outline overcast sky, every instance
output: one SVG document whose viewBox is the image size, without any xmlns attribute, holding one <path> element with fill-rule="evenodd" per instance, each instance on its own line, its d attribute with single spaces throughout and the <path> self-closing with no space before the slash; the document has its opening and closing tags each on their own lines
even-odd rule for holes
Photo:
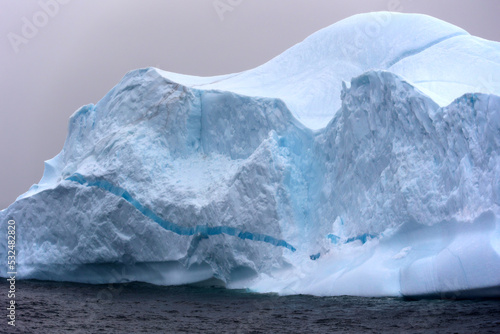
<svg viewBox="0 0 500 334">
<path fill-rule="evenodd" d="M 153 66 L 170 71 L 204 76 L 242 71 L 260 65 L 316 31 L 354 14 L 373 11 L 393 9 L 403 12 L 425 13 L 460 26 L 474 35 L 500 42 L 500 1 L 492 0 L 473 1 L 469 0 L 366 0 L 360 1 L 292 0 L 78 0 L 0 0 L 0 155 L 0 209 L 6 207 L 33 184 L 38 182 L 43 173 L 43 161 L 52 158 L 61 150 L 66 136 L 68 117 L 82 105 L 97 102 L 131 69 Z"/>
</svg>

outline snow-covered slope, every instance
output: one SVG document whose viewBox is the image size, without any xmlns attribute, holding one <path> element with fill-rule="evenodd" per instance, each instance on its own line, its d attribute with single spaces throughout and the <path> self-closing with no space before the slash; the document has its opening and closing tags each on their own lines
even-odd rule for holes
<svg viewBox="0 0 500 334">
<path fill-rule="evenodd" d="M 18 277 L 98 283 L 138 280 L 160 284 L 182 284 L 217 278 L 229 287 L 244 287 L 259 291 L 329 295 L 436 295 L 453 292 L 454 296 L 499 295 L 500 278 L 500 99 L 497 95 L 471 93 L 459 96 L 480 79 L 456 68 L 470 56 L 481 73 L 498 71 L 500 45 L 472 37 L 457 28 L 426 16 L 381 13 L 355 16 L 317 33 L 261 67 L 243 73 L 213 78 L 198 78 L 172 74 L 154 68 L 132 71 L 97 104 L 82 107 L 71 117 L 67 140 L 60 154 L 46 163 L 43 179 L 0 214 L 0 226 L 5 230 L 8 218 L 17 221 Z M 337 50 L 343 39 L 352 41 L 373 22 L 378 22 L 377 37 L 355 50 Z M 430 81 L 448 76 L 440 89 L 411 81 L 428 70 Z M 432 71 L 441 53 L 456 62 L 454 70 Z M 434 94 L 444 101 L 457 98 L 444 107 L 428 96 Z M 6 258 L 6 240 L 0 242 L 0 258 Z M 461 54 L 476 42 L 475 54 Z M 307 126 L 314 123 L 325 127 L 316 131 Z M 6 268 L 0 268 L 0 275 L 6 276 Z"/>
<path fill-rule="evenodd" d="M 202 78 L 162 72 L 164 76 L 179 83 L 199 89 L 216 89 L 230 91 L 245 95 L 280 98 L 285 102 L 296 118 L 312 129 L 324 128 L 340 107 L 341 83 L 370 70 L 388 70 L 399 75 L 444 107 L 463 94 L 473 92 L 500 95 L 500 44 L 472 36 L 465 31 L 453 25 L 425 15 L 379 12 L 353 16 L 319 31 L 265 64 L 254 69 L 232 75 Z"/>
</svg>

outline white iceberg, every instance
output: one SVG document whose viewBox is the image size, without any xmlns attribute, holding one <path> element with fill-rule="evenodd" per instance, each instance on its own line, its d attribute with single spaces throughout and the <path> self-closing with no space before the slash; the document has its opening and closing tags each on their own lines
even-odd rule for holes
<svg viewBox="0 0 500 334">
<path fill-rule="evenodd" d="M 70 118 L 68 137 L 61 153 L 47 162 L 42 180 L 0 213 L 0 224 L 5 231 L 8 219 L 16 220 L 18 277 L 96 283 L 139 281 L 161 284 L 185 284 L 216 278 L 229 287 L 245 287 L 259 292 L 304 293 L 319 295 L 404 296 L 500 296 L 500 83 L 500 44 L 476 38 L 456 27 L 427 16 L 384 13 L 357 15 L 324 29 L 259 68 L 236 74 L 207 78 L 180 75 L 151 68 L 132 71 L 96 105 L 84 106 Z M 1 240 L 0 257 L 7 259 L 7 240 Z M 0 276 L 7 276 L 7 268 L 1 267 Z"/>
</svg>

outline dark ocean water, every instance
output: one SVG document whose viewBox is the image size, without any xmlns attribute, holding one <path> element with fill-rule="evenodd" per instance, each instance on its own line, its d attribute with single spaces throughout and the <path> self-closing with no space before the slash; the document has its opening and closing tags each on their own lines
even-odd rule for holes
<svg viewBox="0 0 500 334">
<path fill-rule="evenodd" d="M 269 294 L 257 294 L 214 287 L 189 286 L 163 287 L 139 283 L 104 285 L 90 285 L 67 283 L 31 281 L 18 281 L 16 285 L 16 328 L 7 325 L 7 285 L 2 278 L 0 302 L 4 313 L 0 327 L 0 333 L 334 333 L 338 332 L 355 333 L 500 333 L 500 300 L 422 300 L 412 301 L 399 298 L 319 297 L 301 295 L 295 296 L 280 296 Z"/>
</svg>

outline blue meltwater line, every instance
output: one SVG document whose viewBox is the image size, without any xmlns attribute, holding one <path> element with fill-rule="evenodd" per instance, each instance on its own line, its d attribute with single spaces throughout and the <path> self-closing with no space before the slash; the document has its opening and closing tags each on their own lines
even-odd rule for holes
<svg viewBox="0 0 500 334">
<path fill-rule="evenodd" d="M 96 187 L 107 191 L 126 200 L 140 212 L 145 216 L 157 223 L 165 229 L 179 235 L 184 235 L 188 236 L 200 233 L 207 235 L 215 235 L 224 234 L 237 237 L 243 239 L 266 242 L 275 246 L 285 247 L 293 252 L 297 249 L 285 241 L 268 235 L 248 232 L 229 226 L 218 226 L 214 227 L 206 225 L 199 225 L 192 227 L 184 227 L 165 220 L 160 217 L 150 209 L 143 205 L 135 199 L 132 196 L 127 190 L 115 185 L 104 179 L 100 178 L 87 179 L 79 173 L 76 173 L 66 179 L 89 187 Z"/>
</svg>

